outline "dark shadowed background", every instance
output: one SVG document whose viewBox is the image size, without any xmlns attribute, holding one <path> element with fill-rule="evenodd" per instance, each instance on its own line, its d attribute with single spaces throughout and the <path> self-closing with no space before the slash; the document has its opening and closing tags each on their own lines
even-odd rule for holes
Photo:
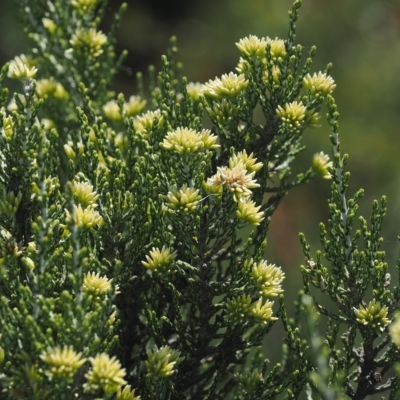
<svg viewBox="0 0 400 400">
<path fill-rule="evenodd" d="M 399 0 L 304 0 L 298 24 L 297 42 L 303 45 L 305 57 L 312 45 L 318 46 L 314 71 L 322 70 L 329 61 L 333 63 L 332 75 L 338 85 L 334 93 L 339 107 L 342 150 L 350 154 L 349 169 L 351 173 L 350 194 L 363 186 L 366 194 L 360 204 L 362 213 L 368 220 L 371 201 L 384 194 L 388 196 L 389 211 L 384 228 L 385 241 L 383 245 L 392 268 L 399 255 L 400 247 L 396 236 L 400 234 L 400 7 Z M 117 78 L 114 89 L 128 95 L 135 93 L 134 74 L 138 71 L 145 72 L 149 64 L 160 65 L 160 57 L 167 47 L 169 38 L 174 35 L 178 36 L 179 60 L 183 62 L 185 74 L 189 81 L 202 82 L 233 70 L 240 55 L 234 43 L 249 34 L 285 38 L 288 30 L 288 12 L 293 2 L 289 0 L 221 0 L 217 1 L 153 0 L 131 0 L 118 35 L 119 45 L 118 50 L 127 49 L 129 53 L 125 66 Z M 320 180 L 291 192 L 272 219 L 266 258 L 280 265 L 287 272 L 286 291 L 291 299 L 301 286 L 299 266 L 304 260 L 297 236 L 299 231 L 305 232 L 314 250 L 318 249 L 318 222 L 327 220 L 327 198 L 329 194 L 329 182 Z M 0 64 L 25 51 L 29 43 L 17 18 L 17 8 L 12 0 L 0 0 Z M 324 121 L 322 129 L 306 131 L 304 140 L 309 147 L 301 156 L 297 164 L 299 171 L 307 168 L 314 153 L 322 150 L 329 153 L 329 130 Z M 103 27 L 106 32 L 120 1 L 111 0 L 108 15 Z"/>
</svg>

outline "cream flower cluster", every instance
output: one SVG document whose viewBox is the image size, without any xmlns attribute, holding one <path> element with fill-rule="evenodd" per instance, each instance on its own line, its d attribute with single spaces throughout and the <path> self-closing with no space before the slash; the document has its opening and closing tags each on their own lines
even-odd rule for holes
<svg viewBox="0 0 400 400">
<path fill-rule="evenodd" d="M 234 200 L 237 202 L 243 198 L 249 197 L 252 194 L 251 189 L 259 187 L 259 185 L 254 178 L 255 171 L 249 173 L 243 163 L 239 163 L 231 168 L 226 166 L 224 167 L 218 167 L 217 172 L 214 176 L 210 177 L 202 187 L 210 194 L 218 193 L 222 193 L 224 185 L 233 195 Z"/>
<path fill-rule="evenodd" d="M 224 74 L 221 78 L 217 78 L 214 80 L 210 80 L 204 84 L 203 89 L 204 95 L 212 98 L 235 97 L 239 95 L 245 90 L 249 83 L 243 74 L 238 75 L 231 72 L 230 74 Z"/>
<path fill-rule="evenodd" d="M 175 190 L 169 191 L 167 195 L 164 197 L 167 202 L 166 204 L 168 208 L 179 211 L 185 213 L 189 213 L 194 211 L 198 204 L 200 199 L 199 190 L 194 188 L 188 187 L 185 185 L 179 190 Z"/>
<path fill-rule="evenodd" d="M 353 308 L 354 314 L 355 312 L 357 322 L 360 324 L 373 329 L 378 332 L 383 332 L 385 328 L 391 321 L 387 318 L 388 312 L 388 307 L 382 307 L 380 303 L 374 299 L 365 306 L 360 304 L 359 308 Z"/>
<path fill-rule="evenodd" d="M 324 154 L 323 152 L 319 152 L 314 155 L 312 160 L 312 164 L 311 164 L 313 169 L 318 175 L 324 179 L 331 179 L 331 175 L 327 168 L 333 168 L 333 164 L 328 155 Z"/>
<path fill-rule="evenodd" d="M 88 29 L 80 28 L 73 33 L 70 43 L 72 47 L 72 51 L 79 54 L 84 56 L 96 58 L 100 56 L 103 52 L 103 47 L 107 41 L 107 37 L 101 31 L 97 31 L 93 28 Z"/>
<path fill-rule="evenodd" d="M 172 131 L 167 133 L 167 135 L 164 139 L 159 145 L 165 149 L 176 152 L 180 154 L 187 154 L 201 150 L 206 149 L 214 149 L 220 146 L 216 144 L 217 136 L 213 135 L 210 130 L 204 129 L 200 132 L 196 132 L 195 130 L 188 128 L 180 127 Z"/>
<path fill-rule="evenodd" d="M 148 373 L 147 375 L 156 377 L 167 378 L 174 374 L 176 371 L 176 367 L 184 358 L 180 356 L 180 352 L 172 349 L 168 346 L 164 346 L 159 349 L 156 346 L 153 350 L 147 351 L 148 359 L 145 363 Z"/>
<path fill-rule="evenodd" d="M 143 266 L 152 271 L 164 274 L 171 274 L 175 272 L 175 267 L 174 269 L 175 264 L 176 252 L 173 252 L 168 248 L 164 246 L 161 249 L 153 247 L 149 254 L 145 256 L 147 261 L 142 261 Z"/>
</svg>

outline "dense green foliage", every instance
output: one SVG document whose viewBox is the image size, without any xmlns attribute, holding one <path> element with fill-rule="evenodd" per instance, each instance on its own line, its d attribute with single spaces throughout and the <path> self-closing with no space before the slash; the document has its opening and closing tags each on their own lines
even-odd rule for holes
<svg viewBox="0 0 400 400">
<path fill-rule="evenodd" d="M 399 381 L 387 375 L 398 359 L 400 327 L 395 323 L 388 329 L 400 295 L 398 288 L 392 288 L 379 233 L 386 208 L 385 198 L 374 204 L 370 226 L 361 217 L 359 230 L 352 231 L 362 190 L 349 199 L 346 193 L 349 175 L 344 169 L 348 158 L 340 153 L 336 104 L 331 94 L 336 85 L 328 72 L 310 73 L 315 47 L 303 61 L 303 48 L 295 42 L 295 28 L 301 1 L 294 1 L 287 40 L 248 36 L 236 44 L 241 54 L 236 71 L 202 84 L 188 83 L 176 58 L 176 44 L 173 38 L 158 75 L 152 67 L 145 78 L 137 75 L 137 93 L 127 100 L 110 92 L 110 85 L 124 58 L 114 55 L 115 33 L 126 6 L 122 6 L 108 35 L 98 30 L 108 1 L 80 0 L 31 1 L 19 0 L 25 25 L 34 43 L 31 54 L 17 57 L 2 69 L 0 82 L 9 77 L 20 81 L 22 90 L 11 97 L 5 87 L 0 94 L 0 226 L 0 372 L 1 398 L 52 399 L 192 399 L 244 399 L 297 398 L 304 393 L 310 398 L 361 398 L 387 390 L 394 399 Z M 322 251 L 313 258 L 305 238 L 300 236 L 307 262 L 302 268 L 304 291 L 300 293 L 295 318 L 287 317 L 282 287 L 283 269 L 267 262 L 266 237 L 271 216 L 287 192 L 315 177 L 332 178 L 329 227 L 320 226 Z M 315 155 L 308 170 L 296 175 L 290 166 L 301 151 L 304 130 L 317 127 L 322 106 L 327 104 L 333 160 L 321 152 Z M 271 366 L 261 349 L 273 325 L 282 322 L 285 330 L 281 363 Z M 326 332 L 319 325 L 319 315 L 328 317 Z M 317 292 L 329 296 L 331 303 L 314 298 Z M 254 121 L 255 110 L 262 112 L 263 124 Z M 214 128 L 204 129 L 204 115 L 208 117 Z"/>
</svg>

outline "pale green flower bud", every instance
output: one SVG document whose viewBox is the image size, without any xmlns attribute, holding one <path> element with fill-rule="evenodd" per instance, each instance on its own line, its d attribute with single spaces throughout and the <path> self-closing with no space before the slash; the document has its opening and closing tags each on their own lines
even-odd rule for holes
<svg viewBox="0 0 400 400">
<path fill-rule="evenodd" d="M 167 195 L 163 197 L 167 200 L 166 206 L 173 210 L 177 210 L 184 213 L 189 213 L 194 211 L 200 199 L 199 193 L 199 189 L 189 188 L 185 184 L 179 191 L 177 190 L 169 191 Z"/>
<path fill-rule="evenodd" d="M 210 107 L 207 107 L 206 109 L 211 118 L 215 120 L 220 123 L 227 123 L 231 121 L 233 117 L 237 116 L 238 111 L 239 113 L 240 107 L 234 104 L 228 99 L 225 98 L 218 102 L 213 102 Z"/>
<path fill-rule="evenodd" d="M 156 377 L 167 378 L 174 374 L 176 371 L 175 366 L 185 359 L 182 357 L 180 357 L 180 352 L 172 349 L 168 346 L 164 346 L 159 349 L 156 346 L 154 349 L 147 352 L 148 359 L 145 363 L 148 373 L 147 375 Z"/>
<path fill-rule="evenodd" d="M 0 349 L 0 364 L 2 364 L 5 358 L 5 352 L 3 348 L 1 346 Z"/>
<path fill-rule="evenodd" d="M 26 267 L 31 271 L 35 269 L 35 265 L 33 261 L 30 257 L 22 257 L 21 260 Z"/>
<path fill-rule="evenodd" d="M 87 382 L 84 386 L 85 390 L 88 391 L 102 389 L 107 393 L 114 393 L 127 383 L 124 379 L 126 372 L 124 368 L 121 368 L 120 362 L 114 357 L 110 358 L 108 354 L 102 353 L 94 357 L 89 358 L 92 367 L 85 376 Z"/>
<path fill-rule="evenodd" d="M 107 41 L 107 37 L 100 31 L 97 31 L 93 28 L 88 29 L 80 28 L 75 31 L 71 39 L 70 43 L 72 47 L 72 51 L 78 54 L 83 56 L 96 58 L 100 56 L 103 52 L 102 48 Z"/>
<path fill-rule="evenodd" d="M 272 74 L 273 82 L 276 84 L 278 84 L 280 79 L 281 71 L 279 67 L 275 65 L 273 65 L 272 68 Z M 269 74 L 268 70 L 265 70 L 263 74 L 263 80 L 266 84 L 268 81 Z"/>
<path fill-rule="evenodd" d="M 264 212 L 259 212 L 261 206 L 256 206 L 255 202 L 249 200 L 245 198 L 237 202 L 238 206 L 236 213 L 236 216 L 240 219 L 249 223 L 254 226 L 256 226 L 260 224 L 264 218 Z"/>
<path fill-rule="evenodd" d="M 321 177 L 324 179 L 331 179 L 331 175 L 327 168 L 333 168 L 333 164 L 331 160 L 330 162 L 329 156 L 325 154 L 322 152 L 318 153 L 317 153 L 313 156 L 312 163 L 312 167 L 315 172 Z"/>
<path fill-rule="evenodd" d="M 164 119 L 161 113 L 158 109 L 154 111 L 149 111 L 139 116 L 134 119 L 134 127 L 136 131 L 146 136 L 150 135 L 151 131 L 154 129 L 162 126 L 164 122 Z M 154 125 L 157 119 L 157 126 Z"/>
<path fill-rule="evenodd" d="M 115 100 L 111 100 L 105 104 L 102 109 L 103 109 L 104 115 L 108 118 L 113 121 L 121 121 L 122 117 L 117 103 Z"/>
<path fill-rule="evenodd" d="M 265 324 L 271 321 L 276 320 L 279 318 L 273 317 L 272 316 L 273 312 L 272 310 L 273 302 L 266 300 L 264 301 L 262 297 L 258 301 L 253 304 L 251 311 L 251 315 L 259 321 L 260 323 Z"/>
<path fill-rule="evenodd" d="M 95 301 L 99 300 L 102 295 L 110 290 L 112 286 L 112 279 L 110 280 L 106 277 L 101 277 L 99 273 L 90 272 L 92 273 L 88 273 L 84 276 L 83 285 L 83 292 L 88 295 L 93 297 Z"/>
<path fill-rule="evenodd" d="M 318 98 L 319 97 L 326 97 L 327 95 L 332 93 L 336 86 L 333 79 L 328 75 L 326 73 L 318 72 L 318 74 L 314 73 L 313 75 L 307 74 L 303 79 L 303 87 L 308 91 L 314 96 Z"/>
<path fill-rule="evenodd" d="M 239 41 L 236 45 L 242 54 L 248 57 L 257 57 L 261 58 L 266 56 L 266 47 L 268 42 L 266 38 L 261 38 L 261 39 L 253 35 L 244 38 Z"/>
<path fill-rule="evenodd" d="M 221 79 L 217 78 L 214 80 L 210 80 L 204 85 L 203 90 L 204 95 L 214 98 L 231 97 L 236 97 L 241 94 L 247 87 L 249 82 L 243 74 L 237 75 L 231 72 L 229 75 L 227 74 L 222 75 Z"/>
<path fill-rule="evenodd" d="M 382 307 L 381 304 L 375 300 L 370 301 L 367 306 L 360 305 L 358 309 L 354 307 L 353 309 L 355 314 L 357 318 L 356 319 L 358 323 L 370 328 L 374 329 L 378 333 L 383 332 L 385 328 L 391 321 L 387 317 L 388 311 L 388 307 Z"/>
<path fill-rule="evenodd" d="M 73 160 L 76 158 L 76 154 L 72 147 L 68 144 L 64 144 L 63 149 L 64 147 L 64 151 L 68 158 L 68 159 Z"/>
<path fill-rule="evenodd" d="M 303 127 L 306 114 L 307 110 L 303 103 L 295 101 L 294 102 L 285 104 L 284 107 L 278 106 L 276 112 L 278 116 L 281 120 L 284 126 L 290 130 L 295 132 L 300 133 L 300 129 Z"/>
<path fill-rule="evenodd" d="M 261 260 L 260 262 L 254 263 L 251 271 L 251 275 L 254 280 L 260 295 L 264 297 L 274 297 L 278 295 L 284 291 L 281 287 L 281 284 L 285 276 L 281 268 L 277 267 L 273 264 L 268 264 L 266 260 Z"/>
<path fill-rule="evenodd" d="M 98 0 L 71 0 L 71 5 L 75 8 L 81 11 L 86 12 L 95 6 L 98 2 Z"/>
<path fill-rule="evenodd" d="M 8 141 L 12 138 L 13 132 L 13 128 L 14 124 L 11 116 L 5 117 L 4 115 L 3 120 L 3 127 L 2 125 L 4 135 L 7 141 Z"/>
<path fill-rule="evenodd" d="M 275 39 L 271 39 L 267 37 L 266 40 L 268 45 L 269 43 L 271 47 L 271 54 L 273 61 L 275 61 L 280 58 L 284 57 L 286 53 L 286 49 L 285 45 L 284 40 L 276 38 Z"/>
<path fill-rule="evenodd" d="M 95 227 L 99 227 L 104 223 L 103 219 L 99 213 L 91 206 L 83 209 L 80 205 L 76 206 L 74 205 L 73 217 L 66 209 L 67 219 L 67 223 L 71 221 L 76 225 L 77 225 L 79 229 L 86 229 L 90 230 Z"/>
<path fill-rule="evenodd" d="M 146 100 L 143 99 L 139 96 L 131 96 L 129 100 L 129 101 L 124 104 L 124 109 L 126 113 L 127 116 L 133 116 L 139 114 L 144 108 L 146 104 Z"/>
<path fill-rule="evenodd" d="M 6 192 L 4 188 L 3 190 L 3 194 L 1 198 L 0 199 L 0 211 L 1 211 L 6 214 L 11 215 L 15 215 L 18 209 L 20 203 L 22 199 L 22 194 L 20 191 L 16 197 L 14 192 Z"/>
<path fill-rule="evenodd" d="M 154 272 L 158 272 L 164 274 L 170 274 L 175 273 L 175 260 L 177 253 L 172 251 L 164 246 L 163 246 L 161 250 L 153 247 L 149 255 L 146 255 L 146 261 L 142 261 L 142 263 L 145 267 Z"/>
<path fill-rule="evenodd" d="M 99 197 L 99 195 L 93 190 L 93 186 L 87 182 L 74 182 L 71 186 L 71 191 L 75 200 L 84 207 L 91 206 L 96 207 L 96 202 Z"/>
<path fill-rule="evenodd" d="M 389 333 L 391 337 L 393 343 L 398 347 L 400 347 L 400 314 L 398 311 L 395 316 L 395 321 L 390 324 L 389 329 Z"/>
<path fill-rule="evenodd" d="M 254 178 L 255 171 L 248 173 L 242 162 L 232 168 L 224 167 L 217 167 L 217 173 L 213 176 L 208 179 L 206 185 L 210 187 L 216 187 L 225 185 L 228 189 L 233 195 L 234 200 L 237 202 L 242 198 L 251 196 L 252 193 L 250 189 L 254 188 L 259 187 L 259 185 Z"/>
<path fill-rule="evenodd" d="M 131 387 L 132 386 L 128 385 L 124 387 L 125 388 L 121 391 L 120 387 L 117 391 L 116 396 L 116 400 L 140 400 L 141 398 L 140 396 L 136 396 L 135 393 L 135 389 L 132 389 L 131 391 Z"/>
<path fill-rule="evenodd" d="M 35 91 L 37 96 L 42 99 L 46 100 L 50 97 L 53 97 L 57 99 L 68 99 L 69 96 L 67 92 L 61 84 L 57 82 L 52 79 L 44 79 L 38 81 L 36 85 Z"/>
<path fill-rule="evenodd" d="M 186 154 L 194 152 L 205 149 L 214 149 L 219 147 L 219 145 L 215 143 L 217 140 L 217 136 L 211 134 L 210 130 L 203 130 L 200 132 L 196 132 L 194 129 L 180 127 L 171 132 L 168 132 L 162 143 L 160 143 L 160 146 L 167 150 L 171 150 L 176 152 L 180 154 Z"/>
<path fill-rule="evenodd" d="M 42 23 L 45 29 L 52 35 L 54 34 L 57 28 L 57 27 L 56 23 L 52 20 L 47 18 L 43 18 L 42 21 Z"/>
<path fill-rule="evenodd" d="M 238 375 L 238 379 L 239 383 L 246 391 L 251 392 L 253 391 L 258 383 L 262 381 L 263 377 L 259 370 L 257 369 L 256 369 L 252 371 L 246 370 L 245 373 Z"/>
<path fill-rule="evenodd" d="M 10 63 L 8 74 L 10 78 L 22 80 L 25 79 L 30 79 L 34 78 L 38 70 L 35 66 L 30 66 L 27 58 L 23 55 L 19 56 L 21 57 L 17 57 L 13 60 Z"/>
<path fill-rule="evenodd" d="M 252 300 L 250 296 L 243 295 L 238 297 L 227 300 L 226 311 L 225 319 L 230 322 L 234 324 L 239 324 L 244 323 L 251 313 L 252 305 Z"/>
<path fill-rule="evenodd" d="M 49 348 L 40 355 L 40 358 L 48 365 L 48 369 L 45 370 L 45 374 L 51 378 L 55 376 L 60 377 L 72 378 L 78 369 L 86 362 L 86 358 L 82 358 L 82 354 L 74 351 L 72 346 L 65 346 L 62 348 L 57 347 L 53 348 Z"/>
<path fill-rule="evenodd" d="M 249 156 L 246 151 L 247 150 L 244 150 L 240 152 L 235 154 L 229 158 L 229 168 L 233 168 L 240 164 L 244 165 L 248 173 L 255 172 L 259 171 L 262 167 L 264 165 L 260 162 L 256 163 L 257 159 L 255 158 L 254 157 L 252 152 Z"/>
<path fill-rule="evenodd" d="M 203 94 L 203 84 L 202 84 L 198 82 L 194 83 L 191 82 L 187 84 L 186 89 L 189 96 L 193 101 L 198 102 Z"/>
</svg>

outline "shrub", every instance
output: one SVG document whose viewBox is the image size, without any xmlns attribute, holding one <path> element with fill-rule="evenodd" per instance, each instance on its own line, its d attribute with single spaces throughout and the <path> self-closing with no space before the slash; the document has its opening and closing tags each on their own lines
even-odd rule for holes
<svg viewBox="0 0 400 400">
<path fill-rule="evenodd" d="M 301 1 L 294 1 L 287 40 L 248 36 L 236 43 L 241 56 L 235 71 L 203 84 L 188 83 L 175 59 L 176 45 L 174 37 L 157 75 L 152 67 L 144 83 L 141 73 L 137 77 L 137 93 L 128 99 L 109 90 L 125 54 L 115 56 L 115 32 L 126 5 L 122 6 L 108 35 L 98 29 L 106 10 L 107 0 L 38 1 L 19 0 L 22 18 L 34 44 L 30 54 L 17 57 L 1 69 L 1 83 L 7 76 L 21 82 L 21 90 L 10 97 L 5 86 L 0 94 L 0 272 L 0 367 L 1 399 L 67 399 L 245 399 L 298 398 L 304 392 L 309 399 L 363 398 L 386 390 L 392 400 L 398 391 L 398 377 L 390 371 L 398 360 L 399 321 L 391 323 L 400 296 L 398 287 L 392 287 L 379 232 L 386 209 L 386 198 L 374 202 L 370 223 L 360 216 L 358 230 L 353 226 L 362 189 L 350 197 L 347 193 L 349 173 L 344 170 L 348 157 L 340 152 L 338 114 L 332 92 L 335 87 L 329 64 L 324 72 L 311 73 L 314 46 L 303 63 L 301 46 L 295 43 L 295 27 Z M 304 235 L 299 235 L 307 262 L 301 268 L 304 284 L 293 319 L 287 316 L 282 285 L 285 272 L 265 259 L 269 220 L 284 196 L 292 189 L 317 176 L 332 180 L 328 225 L 320 224 L 322 250 L 313 256 Z M 332 161 L 323 152 L 315 155 L 308 170 L 295 174 L 290 166 L 301 151 L 304 130 L 317 127 L 322 107 L 326 105 L 331 129 Z M 282 361 L 274 366 L 262 355 L 262 344 L 275 323 L 284 324 Z M 263 124 L 255 123 L 254 110 L 261 110 Z M 209 129 L 202 124 L 206 114 L 213 128 Z"/>
</svg>

